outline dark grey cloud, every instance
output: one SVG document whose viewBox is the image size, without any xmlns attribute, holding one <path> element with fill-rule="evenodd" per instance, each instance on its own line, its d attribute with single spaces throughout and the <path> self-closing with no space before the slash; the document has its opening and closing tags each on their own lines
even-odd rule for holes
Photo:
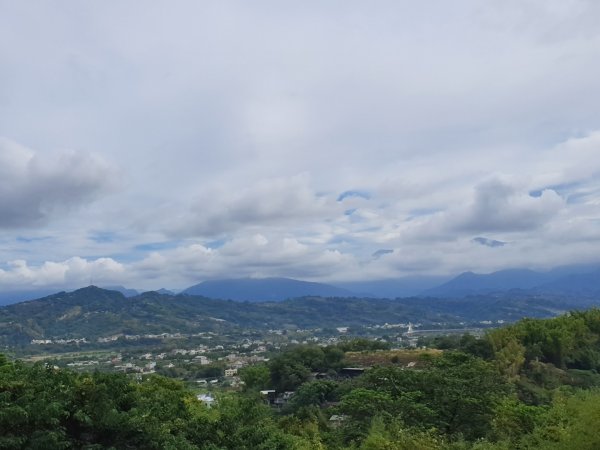
<svg viewBox="0 0 600 450">
<path fill-rule="evenodd" d="M 5 139 L 0 139 L 0 228 L 17 228 L 43 226 L 52 215 L 62 214 L 72 208 L 88 203 L 111 186 L 113 174 L 110 167 L 92 155 L 74 152 L 64 153 L 54 158 L 45 158 L 18 144 Z"/>
<path fill-rule="evenodd" d="M 168 232 L 178 235 L 197 237 L 209 237 L 221 235 L 245 228 L 258 227 L 288 226 L 301 228 L 311 221 L 334 217 L 341 209 L 332 198 L 318 194 L 313 190 L 308 176 L 300 175 L 288 178 L 263 179 L 252 185 L 237 189 L 232 185 L 219 187 L 212 189 L 208 188 L 196 198 L 189 214 L 177 218 L 177 222 Z"/>
<path fill-rule="evenodd" d="M 534 230 L 544 225 L 565 206 L 565 201 L 555 192 L 551 190 L 545 190 L 538 196 L 531 196 L 528 192 L 524 192 L 513 185 L 498 179 L 492 179 L 479 184 L 475 189 L 474 201 L 466 210 L 455 217 L 455 228 L 462 231 L 477 232 L 508 232 Z"/>
</svg>

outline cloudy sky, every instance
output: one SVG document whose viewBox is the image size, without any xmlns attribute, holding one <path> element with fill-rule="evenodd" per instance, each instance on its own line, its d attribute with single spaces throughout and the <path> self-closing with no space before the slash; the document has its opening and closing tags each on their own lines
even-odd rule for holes
<svg viewBox="0 0 600 450">
<path fill-rule="evenodd" d="M 594 0 L 386 1 L 126 1 L 0 1 L 0 290 L 116 284 L 139 288 L 182 288 L 212 277 L 285 276 L 317 281 L 349 281 L 454 274 L 467 270 L 486 272 L 509 267 L 543 268 L 600 261 L 600 3 Z"/>
</svg>

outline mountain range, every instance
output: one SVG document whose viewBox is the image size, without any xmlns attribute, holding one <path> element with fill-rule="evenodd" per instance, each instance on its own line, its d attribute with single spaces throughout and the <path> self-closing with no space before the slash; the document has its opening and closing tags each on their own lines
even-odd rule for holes
<svg viewBox="0 0 600 450">
<path fill-rule="evenodd" d="M 329 284 L 310 282 L 286 278 L 251 278 L 210 280 L 188 287 L 180 292 L 185 295 L 198 295 L 211 298 L 250 302 L 277 301 L 306 296 L 380 298 L 424 297 L 457 298 L 468 296 L 524 290 L 531 294 L 600 296 L 600 265 L 595 265 L 558 267 L 548 272 L 538 272 L 527 269 L 510 269 L 484 274 L 465 272 L 451 279 L 447 277 L 418 277 Z M 57 291 L 47 290 L 0 292 L 0 305 L 13 303 L 43 297 Z M 121 286 L 107 286 L 106 289 L 120 292 L 126 297 L 134 297 L 139 295 L 142 291 Z M 176 291 L 162 288 L 156 292 L 172 296 Z"/>
<path fill-rule="evenodd" d="M 390 280 L 379 280 L 330 284 L 310 282 L 286 278 L 251 278 L 208 280 L 185 289 L 181 293 L 187 295 L 197 295 L 212 298 L 254 302 L 269 301 L 278 301 L 305 296 L 334 297 L 395 298 L 419 296 L 423 297 L 458 298 L 467 296 L 523 290 L 536 294 L 543 294 L 596 296 L 600 294 L 600 266 L 589 265 L 560 267 L 546 272 L 539 272 L 527 269 L 508 269 L 485 274 L 466 272 L 451 279 L 447 277 L 415 277 Z M 139 292 L 121 287 L 113 288 L 129 296 L 135 295 Z M 161 293 L 173 293 L 163 289 Z"/>
<path fill-rule="evenodd" d="M 305 296 L 334 297 L 395 298 L 419 296 L 423 297 L 458 298 L 466 296 L 481 295 L 519 290 L 525 290 L 532 294 L 543 294 L 596 296 L 600 294 L 600 266 L 594 265 L 561 267 L 545 272 L 539 272 L 527 269 L 508 269 L 485 274 L 466 272 L 453 278 L 429 276 L 330 284 L 310 282 L 286 278 L 253 278 L 208 280 L 185 289 L 181 293 L 187 295 L 200 295 L 206 297 L 250 302 L 277 301 Z M 119 289 L 127 295 L 123 289 Z"/>
<path fill-rule="evenodd" d="M 598 299 L 577 296 L 537 295 L 522 292 L 454 298 L 403 298 L 399 299 L 347 298 L 329 298 L 310 296 L 276 302 L 239 302 L 228 300 L 219 300 L 186 294 L 173 295 L 148 292 L 129 298 L 117 291 L 90 286 L 71 292 L 62 292 L 38 299 L 0 307 L 0 346 L 28 346 L 33 339 L 85 339 L 92 345 L 124 345 L 120 343 L 97 344 L 98 338 L 123 335 L 142 335 L 168 333 L 189 334 L 208 331 L 223 334 L 248 330 L 349 327 L 390 323 L 421 323 L 424 327 L 485 321 L 514 321 L 524 317 L 550 317 L 572 309 L 580 309 L 600 304 Z"/>
<path fill-rule="evenodd" d="M 449 281 L 431 289 L 425 291 L 420 295 L 434 297 L 451 297 L 458 298 L 471 295 L 478 295 L 499 292 L 508 292 L 516 289 L 528 291 L 533 294 L 579 295 L 586 296 L 600 296 L 600 268 L 592 266 L 580 267 L 570 267 L 560 268 L 547 272 L 538 272 L 526 269 L 514 269 L 498 271 L 488 274 L 476 274 L 472 272 L 465 272 Z"/>
</svg>

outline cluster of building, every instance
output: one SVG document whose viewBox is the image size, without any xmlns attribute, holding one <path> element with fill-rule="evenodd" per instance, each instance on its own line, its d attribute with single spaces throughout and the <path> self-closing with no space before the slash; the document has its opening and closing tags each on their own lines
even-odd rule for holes
<svg viewBox="0 0 600 450">
<path fill-rule="evenodd" d="M 86 344 L 90 342 L 85 338 L 72 338 L 70 339 L 35 339 L 31 340 L 31 344 L 35 345 L 52 344 Z"/>
</svg>

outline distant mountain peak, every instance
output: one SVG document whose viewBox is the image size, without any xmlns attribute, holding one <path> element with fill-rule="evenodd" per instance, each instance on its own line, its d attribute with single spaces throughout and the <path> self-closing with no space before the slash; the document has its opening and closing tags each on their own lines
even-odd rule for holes
<svg viewBox="0 0 600 450">
<path fill-rule="evenodd" d="M 577 293 L 585 295 L 600 295 L 600 270 L 591 271 L 583 267 L 572 271 L 567 268 L 556 269 L 548 272 L 539 272 L 529 269 L 506 269 L 486 274 L 478 274 L 471 272 L 464 272 L 447 282 L 424 292 L 422 295 L 437 297 L 460 297 L 498 292 L 504 292 L 515 289 L 530 290 L 540 293 Z"/>
<path fill-rule="evenodd" d="M 115 289 L 106 288 L 102 288 L 95 285 L 91 285 L 83 287 L 82 287 L 69 292 L 72 294 L 77 294 L 98 293 L 106 291 L 115 291 L 120 292 Z M 57 295 L 59 294 L 61 293 L 57 293 Z"/>
<path fill-rule="evenodd" d="M 260 301 L 281 301 L 286 299 L 307 296 L 336 297 L 344 297 L 353 296 L 353 293 L 345 289 L 322 283 L 311 282 L 281 277 L 268 277 L 264 278 L 240 278 L 213 280 L 208 280 L 190 287 L 182 291 L 182 294 L 197 295 L 213 298 L 255 302 Z"/>
<path fill-rule="evenodd" d="M 127 288 L 123 286 L 119 285 L 114 285 L 116 286 L 103 286 L 102 288 L 107 290 L 111 290 L 121 292 L 124 296 L 129 297 L 133 297 L 137 295 L 139 295 L 139 291 L 135 289 Z"/>
</svg>

